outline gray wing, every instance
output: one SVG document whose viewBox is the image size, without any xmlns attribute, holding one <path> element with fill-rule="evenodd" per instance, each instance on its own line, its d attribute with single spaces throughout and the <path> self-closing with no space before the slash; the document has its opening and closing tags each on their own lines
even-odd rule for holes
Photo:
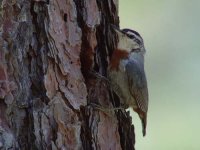
<svg viewBox="0 0 200 150">
<path fill-rule="evenodd" d="M 148 108 L 148 91 L 146 77 L 144 70 L 144 65 L 142 64 L 137 63 L 137 61 L 132 60 L 128 62 L 125 69 L 126 69 L 126 73 L 128 78 L 129 89 L 131 94 L 134 98 L 135 99 L 138 106 L 143 112 L 147 112 Z"/>
</svg>

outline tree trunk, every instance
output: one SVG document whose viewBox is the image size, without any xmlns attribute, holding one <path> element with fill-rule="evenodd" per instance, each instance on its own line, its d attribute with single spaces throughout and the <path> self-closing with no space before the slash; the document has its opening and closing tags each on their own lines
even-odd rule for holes
<svg viewBox="0 0 200 150">
<path fill-rule="evenodd" d="M 73 150 L 83 149 L 87 150 L 94 149 L 110 150 L 127 149 L 134 149 L 135 139 L 134 132 L 134 128 L 131 124 L 131 118 L 129 114 L 123 110 L 115 111 L 103 111 L 106 109 L 116 107 L 120 105 L 117 97 L 110 90 L 109 83 L 106 78 L 109 60 L 117 42 L 117 38 L 111 29 L 110 24 L 114 24 L 118 26 L 119 22 L 118 13 L 118 0 L 5 0 L 1 0 L 0 29 L 0 149 L 20 149 L 24 150 L 39 149 L 60 149 L 64 150 L 75 149 Z"/>
</svg>

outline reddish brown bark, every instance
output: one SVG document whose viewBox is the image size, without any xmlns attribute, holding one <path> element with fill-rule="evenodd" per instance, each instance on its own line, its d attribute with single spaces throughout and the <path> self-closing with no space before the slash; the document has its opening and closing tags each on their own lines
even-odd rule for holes
<svg viewBox="0 0 200 150">
<path fill-rule="evenodd" d="M 108 82 L 104 79 L 99 76 L 106 76 L 108 64 L 117 41 L 117 37 L 112 31 L 110 24 L 119 25 L 118 10 L 118 0 L 66 0 L 20 0 L 16 1 L 4 0 L 1 3 L 0 26 L 1 26 L 0 35 L 0 149 L 87 149 L 85 150 L 93 149 L 134 149 L 134 128 L 131 124 L 131 119 L 126 111 L 112 111 L 106 113 L 93 105 L 94 103 L 99 105 L 103 108 L 111 108 L 119 106 L 118 97 L 112 98 Z"/>
</svg>

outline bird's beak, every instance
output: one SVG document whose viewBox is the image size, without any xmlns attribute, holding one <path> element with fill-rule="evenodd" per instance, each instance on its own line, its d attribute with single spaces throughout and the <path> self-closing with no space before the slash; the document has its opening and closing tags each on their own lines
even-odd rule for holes
<svg viewBox="0 0 200 150">
<path fill-rule="evenodd" d="M 111 24 L 111 26 L 114 30 L 114 31 L 118 33 L 119 32 L 120 32 L 122 31 L 118 28 L 120 27 L 115 26 L 117 25 Z"/>
</svg>

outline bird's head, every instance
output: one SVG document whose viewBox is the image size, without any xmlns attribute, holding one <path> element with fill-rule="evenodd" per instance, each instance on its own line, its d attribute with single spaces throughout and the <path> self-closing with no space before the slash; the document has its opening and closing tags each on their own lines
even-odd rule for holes
<svg viewBox="0 0 200 150">
<path fill-rule="evenodd" d="M 125 51 L 127 51 L 129 53 L 137 53 L 144 54 L 145 52 L 144 43 L 143 45 L 143 40 L 139 33 L 133 30 L 129 29 L 123 29 L 121 30 L 114 26 L 113 27 L 114 29 L 117 34 L 119 39 L 118 44 L 118 49 Z"/>
</svg>

